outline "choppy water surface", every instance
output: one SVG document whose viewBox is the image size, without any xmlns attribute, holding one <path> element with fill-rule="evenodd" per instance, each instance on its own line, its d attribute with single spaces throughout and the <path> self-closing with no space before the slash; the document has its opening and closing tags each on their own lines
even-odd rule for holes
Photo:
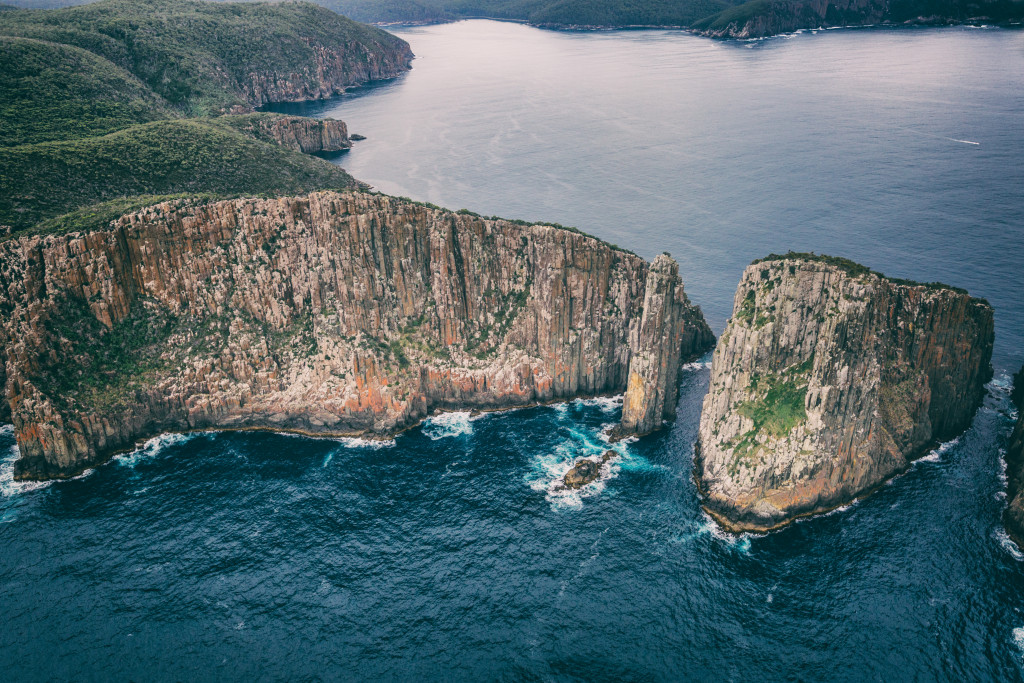
<svg viewBox="0 0 1024 683">
<path fill-rule="evenodd" d="M 721 536 L 701 513 L 692 478 L 692 447 L 709 369 L 697 363 L 684 372 L 678 421 L 661 434 L 620 446 L 609 475 L 572 495 L 552 485 L 576 457 L 603 454 L 602 427 L 617 420 L 620 404 L 606 399 L 482 416 L 447 414 L 382 445 L 239 433 L 164 436 L 73 481 L 28 486 L 12 482 L 13 437 L 0 429 L 0 655 L 4 680 L 450 680 L 1024 680 L 1024 558 L 999 530 L 1003 486 L 1000 454 L 1012 421 L 1006 372 L 1024 358 L 1024 305 L 1018 299 L 1024 168 L 1024 33 L 994 30 L 832 31 L 744 44 L 721 44 L 672 32 L 554 33 L 490 21 L 403 31 L 419 57 L 407 77 L 313 108 L 348 120 L 351 130 L 370 136 L 340 162 L 383 190 L 478 212 L 572 223 L 648 256 L 667 248 L 680 260 L 689 292 L 720 331 L 742 266 L 763 253 L 791 248 L 844 254 L 896 275 L 951 282 L 989 298 L 998 308 L 997 376 L 972 429 L 863 502 L 765 537 Z"/>
</svg>

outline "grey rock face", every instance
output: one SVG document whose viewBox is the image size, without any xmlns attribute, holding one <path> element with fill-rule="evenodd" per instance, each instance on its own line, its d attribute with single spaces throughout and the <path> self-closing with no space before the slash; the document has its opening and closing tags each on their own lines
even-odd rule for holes
<svg viewBox="0 0 1024 683">
<path fill-rule="evenodd" d="M 690 304 L 684 293 L 676 262 L 663 253 L 654 259 L 647 280 L 644 298 L 643 314 L 634 345 L 636 351 L 631 360 L 621 423 L 616 431 L 615 436 L 642 435 L 659 429 L 664 421 L 675 416 L 678 393 L 678 377 L 681 358 L 691 357 L 710 349 L 714 343 L 714 336 L 706 324 L 682 325 L 682 320 L 698 320 L 703 322 L 703 317 Z"/>
<path fill-rule="evenodd" d="M 62 235 L 23 235 L 0 243 L 0 343 L 6 352 L 6 396 L 21 454 L 15 471 L 20 478 L 68 477 L 155 432 L 215 428 L 262 428 L 328 435 L 390 435 L 437 410 L 512 407 L 559 399 L 622 392 L 641 337 L 649 354 L 657 340 L 640 329 L 650 267 L 643 259 L 583 234 L 554 227 L 480 218 L 363 192 L 324 192 L 284 199 L 242 199 L 209 203 L 167 202 L 121 218 L 102 230 Z M 679 340 L 698 338 L 694 330 L 707 328 L 698 308 L 688 306 L 664 332 L 669 355 L 686 353 Z"/>
<path fill-rule="evenodd" d="M 920 285 L 887 279 L 846 261 L 784 257 L 751 265 L 745 271 L 736 294 L 733 314 L 714 354 L 710 389 L 702 408 L 695 476 L 703 493 L 706 510 L 731 531 L 765 530 L 851 502 L 903 469 L 937 441 L 950 438 L 968 427 L 992 372 L 993 316 L 988 303 L 946 286 Z"/>
</svg>

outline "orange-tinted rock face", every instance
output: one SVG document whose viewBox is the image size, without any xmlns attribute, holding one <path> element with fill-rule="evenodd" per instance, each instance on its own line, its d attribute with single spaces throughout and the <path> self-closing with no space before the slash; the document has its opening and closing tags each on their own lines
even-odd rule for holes
<svg viewBox="0 0 1024 683">
<path fill-rule="evenodd" d="M 705 496 L 705 507 L 726 526 L 737 531 L 769 529 L 792 521 L 796 516 L 824 511 L 849 502 L 899 472 L 938 440 L 947 440 L 968 427 L 992 372 L 993 314 L 989 304 L 955 289 L 889 280 L 860 267 L 850 269 L 816 259 L 782 258 L 748 266 L 737 290 L 733 314 L 714 355 L 710 390 L 703 403 L 695 475 Z"/>
<path fill-rule="evenodd" d="M 22 456 L 16 473 L 23 478 L 70 475 L 156 431 L 214 428 L 271 428 L 321 434 L 389 434 L 417 422 L 433 410 L 460 407 L 503 407 L 624 390 L 638 340 L 649 267 L 642 259 L 577 232 L 453 213 L 383 196 L 354 192 L 282 199 L 243 199 L 200 205 L 165 203 L 119 219 L 106 230 L 60 236 L 25 236 L 0 243 L 0 307 L 7 376 L 6 392 Z M 692 355 L 706 349 L 711 339 L 699 310 L 687 303 L 666 332 L 672 355 Z"/>
</svg>

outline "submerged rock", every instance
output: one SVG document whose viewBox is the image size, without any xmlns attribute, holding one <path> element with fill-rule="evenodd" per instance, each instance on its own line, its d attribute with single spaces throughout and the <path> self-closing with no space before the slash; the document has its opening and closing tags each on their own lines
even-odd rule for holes
<svg viewBox="0 0 1024 683">
<path fill-rule="evenodd" d="M 15 470 L 19 479 L 70 476 L 156 432 L 217 428 L 265 428 L 323 435 L 390 435 L 436 411 L 511 407 L 625 391 L 632 357 L 656 352 L 657 337 L 640 333 L 650 267 L 642 258 L 574 230 L 479 217 L 365 192 L 323 192 L 301 197 L 200 202 L 184 200 L 162 203 L 118 219 L 102 229 L 70 234 L 21 234 L 0 243 L 0 348 L 5 349 L 5 392 L 21 454 Z M 706 325 L 698 308 L 687 306 L 672 325 L 663 326 L 665 363 L 690 351 L 679 340 L 698 338 Z M 654 395 L 670 395 L 675 387 L 654 387 Z"/>
<path fill-rule="evenodd" d="M 988 303 L 948 286 L 891 280 L 844 259 L 794 254 L 757 261 L 746 269 L 736 294 L 733 314 L 714 354 L 710 389 L 702 408 L 695 473 L 708 512 L 732 531 L 762 531 L 851 502 L 900 471 L 939 441 L 951 438 L 968 427 L 992 373 L 993 313 Z"/>
</svg>

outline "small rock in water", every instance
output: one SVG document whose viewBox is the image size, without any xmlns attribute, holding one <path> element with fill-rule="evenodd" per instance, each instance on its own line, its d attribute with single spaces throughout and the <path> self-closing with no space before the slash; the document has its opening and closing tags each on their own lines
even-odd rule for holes
<svg viewBox="0 0 1024 683">
<path fill-rule="evenodd" d="M 358 134 L 350 134 L 348 138 L 352 141 L 359 141 L 364 140 L 367 138 L 365 136 Z"/>
<path fill-rule="evenodd" d="M 601 462 L 597 462 L 583 458 L 579 459 L 575 464 L 565 475 L 563 480 L 566 487 L 573 489 L 578 489 L 590 483 L 599 477 L 604 464 L 616 455 L 615 451 L 609 450 L 602 457 Z"/>
</svg>

